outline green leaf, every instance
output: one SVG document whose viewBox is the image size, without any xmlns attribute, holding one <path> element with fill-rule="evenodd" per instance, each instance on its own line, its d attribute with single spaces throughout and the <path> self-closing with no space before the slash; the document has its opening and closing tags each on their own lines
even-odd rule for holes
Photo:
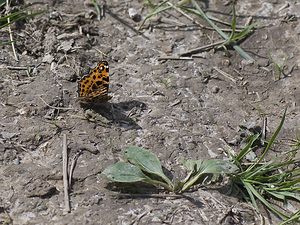
<svg viewBox="0 0 300 225">
<path fill-rule="evenodd" d="M 145 149 L 139 147 L 131 146 L 126 149 L 124 154 L 128 161 L 136 166 L 137 166 L 143 171 L 157 176 L 161 178 L 171 187 L 173 187 L 173 185 L 171 181 L 167 178 L 163 172 L 161 164 L 159 160 L 156 155 Z"/>
<path fill-rule="evenodd" d="M 159 159 L 154 154 L 147 150 L 142 148 L 132 146 L 126 149 L 124 154 L 128 161 L 133 164 L 140 167 L 140 168 L 146 172 L 160 176 L 162 174 L 163 174 L 162 168 Z"/>
<path fill-rule="evenodd" d="M 238 171 L 238 167 L 229 161 L 216 159 L 210 159 L 208 160 L 188 160 L 184 162 L 184 165 L 188 170 L 193 171 L 191 170 L 196 170 L 197 173 L 201 172 L 202 173 L 218 173 L 218 174 L 222 173 L 226 174 L 230 174 L 234 173 Z"/>
<path fill-rule="evenodd" d="M 190 172 L 186 178 L 184 180 L 185 183 L 182 188 L 180 192 L 182 192 L 190 188 L 191 186 L 196 184 L 199 180 L 205 176 L 205 175 L 210 174 L 214 175 L 213 179 L 215 175 L 224 174 L 231 174 L 235 173 L 239 170 L 237 166 L 232 163 L 228 161 L 215 159 L 210 159 L 208 160 L 188 160 L 183 163 L 184 165 Z"/>
<path fill-rule="evenodd" d="M 102 173 L 103 174 L 109 179 L 112 181 L 117 182 L 124 182 L 128 183 L 135 182 L 144 181 L 144 182 L 148 180 L 147 176 L 145 176 L 145 175 L 138 167 L 128 163 L 122 162 L 116 162 L 118 163 L 112 165 L 105 169 Z"/>
</svg>

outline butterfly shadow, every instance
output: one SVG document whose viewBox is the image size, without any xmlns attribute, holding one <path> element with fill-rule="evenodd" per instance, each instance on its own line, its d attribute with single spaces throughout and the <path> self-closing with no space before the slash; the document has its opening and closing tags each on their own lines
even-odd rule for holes
<svg viewBox="0 0 300 225">
<path fill-rule="evenodd" d="M 82 104 L 82 107 L 86 109 L 91 109 L 91 110 L 107 119 L 110 123 L 126 129 L 141 129 L 141 127 L 136 122 L 138 118 L 147 107 L 145 103 L 138 101 L 132 100 L 134 101 L 128 101 L 117 103 L 112 103 L 108 102 L 95 104 Z"/>
</svg>

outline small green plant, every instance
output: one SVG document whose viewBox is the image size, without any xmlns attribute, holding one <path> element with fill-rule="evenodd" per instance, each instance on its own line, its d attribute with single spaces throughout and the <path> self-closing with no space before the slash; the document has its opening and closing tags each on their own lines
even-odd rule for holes
<svg viewBox="0 0 300 225">
<path fill-rule="evenodd" d="M 171 82 L 172 84 L 171 78 L 167 77 L 169 78 L 163 78 L 159 81 L 166 87 L 164 88 L 167 88 L 171 87 Z"/>
<path fill-rule="evenodd" d="M 181 193 L 187 190 L 192 186 L 204 180 L 208 181 L 209 175 L 213 175 L 214 178 L 220 174 L 229 173 L 233 174 L 237 167 L 233 164 L 227 161 L 211 159 L 209 160 L 188 160 L 183 163 L 189 172 L 187 176 L 183 181 L 171 181 L 164 173 L 160 162 L 156 155 L 145 149 L 131 146 L 125 150 L 124 155 L 127 162 L 119 162 L 106 168 L 103 173 L 107 178 L 114 182 L 127 183 L 142 182 L 150 184 L 157 187 L 163 187 L 170 192 Z"/>
<path fill-rule="evenodd" d="M 284 75 L 284 71 L 285 65 L 280 65 L 280 64 L 276 62 L 271 58 L 272 63 L 274 68 L 274 77 L 275 81 L 281 80 L 279 79 L 283 76 L 281 75 Z"/>
<path fill-rule="evenodd" d="M 0 14 L 0 29 L 2 29 L 6 27 L 8 27 L 12 24 L 18 21 L 25 20 L 23 19 L 31 18 L 42 13 L 42 11 L 38 12 L 32 13 L 27 12 L 25 7 L 25 9 L 21 9 L 17 11 L 13 12 L 6 12 L 6 14 L 4 15 Z M 11 40 L 0 40 L 0 46 L 3 45 L 12 44 L 13 42 L 12 38 L 11 36 Z M 0 8 L 5 6 L 6 2 L 7 1 L 1 0 L 0 1 Z"/>
<path fill-rule="evenodd" d="M 290 199 L 300 202 L 300 175 L 299 160 L 295 159 L 295 154 L 291 154 L 281 158 L 280 160 L 265 161 L 265 157 L 276 140 L 277 136 L 283 125 L 285 118 L 286 110 L 279 125 L 269 141 L 266 144 L 260 156 L 252 163 L 245 163 L 245 156 L 252 150 L 253 144 L 259 137 L 259 134 L 253 135 L 250 139 L 248 143 L 236 156 L 231 156 L 236 166 L 240 169 L 239 173 L 229 175 L 231 179 L 233 190 L 238 190 L 246 201 L 249 201 L 258 211 L 258 202 L 259 202 L 275 214 L 281 218 L 290 221 L 292 217 L 294 222 L 299 221 L 300 213 L 298 212 L 292 215 L 288 215 L 286 210 L 277 206 L 276 201 L 280 201 L 285 204 Z"/>
<path fill-rule="evenodd" d="M 292 143 L 289 144 L 292 148 L 291 152 L 292 151 L 296 151 L 300 149 L 300 137 L 298 136 L 296 136 L 296 138 L 289 141 Z"/>
<path fill-rule="evenodd" d="M 295 158 L 295 151 L 298 149 L 293 148 L 285 158 L 283 157 L 279 160 L 266 161 L 266 156 L 270 149 L 273 145 L 283 125 L 287 111 L 285 111 L 279 125 L 274 133 L 266 143 L 261 154 L 257 159 L 250 163 L 245 162 L 246 155 L 253 149 L 257 147 L 255 144 L 261 135 L 257 134 L 249 136 L 246 146 L 236 155 L 230 155 L 231 161 L 213 159 L 203 160 L 186 160 L 183 163 L 188 172 L 187 176 L 181 181 L 173 181 L 165 175 L 159 160 L 154 154 L 145 149 L 137 147 L 130 147 L 123 153 L 127 162 L 119 162 L 106 168 L 103 173 L 107 178 L 114 182 L 126 183 L 143 182 L 159 187 L 164 187 L 166 190 L 180 194 L 186 191 L 196 184 L 203 184 L 208 185 L 210 181 L 214 181 L 221 177 L 228 177 L 233 190 L 238 191 L 245 200 L 250 202 L 259 212 L 258 203 L 260 203 L 272 212 L 284 220 L 283 224 L 294 222 L 299 222 L 300 216 L 300 210 L 296 212 L 292 213 L 282 207 L 278 207 L 278 202 L 286 203 L 289 199 L 300 202 L 300 170 L 299 166 L 300 160 Z"/>
<path fill-rule="evenodd" d="M 179 13 L 186 17 L 186 18 L 203 27 L 197 19 L 204 19 L 212 29 L 213 29 L 225 40 L 221 43 L 216 44 L 219 47 L 226 48 L 226 46 L 232 47 L 245 59 L 250 61 L 254 61 L 252 57 L 243 50 L 237 43 L 247 37 L 252 33 L 256 26 L 256 24 L 252 24 L 247 26 L 239 27 L 237 25 L 235 10 L 235 3 L 233 0 L 232 6 L 232 10 L 233 16 L 231 24 L 227 24 L 231 26 L 231 31 L 230 36 L 225 32 L 219 27 L 218 27 L 214 21 L 220 22 L 220 21 L 207 14 L 202 10 L 197 1 L 193 0 L 182 0 L 175 4 L 172 3 L 168 0 L 163 1 L 155 5 L 152 1 L 144 0 L 145 5 L 151 8 L 152 11 L 147 15 L 141 24 L 139 29 L 141 29 L 147 20 L 168 10 L 174 10 Z M 196 20 L 194 17 L 192 16 L 196 16 Z M 222 24 L 226 24 L 223 21 Z"/>
<path fill-rule="evenodd" d="M 269 60 L 272 66 L 273 66 L 273 70 L 274 80 L 277 81 L 287 76 L 288 74 L 285 73 L 287 68 L 287 62 L 288 56 L 284 51 L 280 50 L 276 50 L 268 53 Z"/>
<path fill-rule="evenodd" d="M 230 35 L 227 39 L 222 45 L 224 47 L 233 45 L 238 42 L 244 39 L 252 33 L 256 26 L 256 24 L 252 24 L 248 26 L 243 27 L 241 31 L 237 32 L 237 22 L 236 15 L 235 6 L 236 5 L 232 4 L 232 15 L 231 28 L 232 30 Z M 237 50 L 241 55 L 242 57 L 246 58 L 249 56 L 243 55 L 244 53 Z M 222 35 L 221 31 L 218 32 Z M 222 36 L 226 39 L 226 36 Z"/>
<path fill-rule="evenodd" d="M 105 5 L 102 5 L 98 4 L 96 0 L 91 0 L 91 2 L 93 5 L 95 9 L 97 17 L 97 21 L 98 19 L 99 21 L 103 18 L 101 17 L 104 17 L 104 9 Z"/>
</svg>

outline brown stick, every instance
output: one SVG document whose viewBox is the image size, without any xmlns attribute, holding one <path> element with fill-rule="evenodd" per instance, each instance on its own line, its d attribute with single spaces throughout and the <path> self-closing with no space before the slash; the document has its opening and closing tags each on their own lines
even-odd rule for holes
<svg viewBox="0 0 300 225">
<path fill-rule="evenodd" d="M 72 183 L 72 178 L 73 174 L 77 161 L 79 157 L 82 153 L 82 150 L 80 150 L 80 151 L 76 153 L 71 162 L 71 164 L 69 172 L 69 187 L 71 187 Z"/>
<path fill-rule="evenodd" d="M 213 67 L 213 69 L 214 69 L 222 75 L 228 79 L 235 83 L 237 83 L 237 81 L 234 77 L 227 73 L 223 71 L 216 67 Z"/>
<path fill-rule="evenodd" d="M 8 30 L 10 38 L 12 48 L 14 56 L 16 61 L 19 61 L 18 57 L 16 52 L 14 43 L 13 38 L 12 32 L 10 24 L 10 17 L 7 17 L 8 26 Z M 10 7 L 9 4 L 9 0 L 7 0 L 6 3 L 6 14 L 10 13 L 9 12 Z"/>
<path fill-rule="evenodd" d="M 68 213 L 71 211 L 70 206 L 69 192 L 68 179 L 68 162 L 67 145 L 67 138 L 66 134 L 63 134 L 63 146 L 62 150 L 63 160 L 63 175 L 64 193 L 64 197 L 65 207 L 64 211 Z"/>
<path fill-rule="evenodd" d="M 180 52 L 180 56 L 184 56 L 191 55 L 204 51 L 206 51 L 208 49 L 214 48 L 216 46 L 220 45 L 226 41 L 218 41 L 218 42 L 211 44 L 196 48 L 188 50 L 188 51 L 181 53 Z"/>
</svg>

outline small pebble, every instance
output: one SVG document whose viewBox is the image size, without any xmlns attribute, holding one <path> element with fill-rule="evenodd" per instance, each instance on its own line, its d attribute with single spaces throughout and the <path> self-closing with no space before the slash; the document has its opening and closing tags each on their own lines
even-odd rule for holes
<svg viewBox="0 0 300 225">
<path fill-rule="evenodd" d="M 212 88 L 212 93 L 218 93 L 220 89 L 218 89 L 220 88 L 216 86 Z"/>
<path fill-rule="evenodd" d="M 140 22 L 142 18 L 140 14 L 138 14 L 137 10 L 133 8 L 129 8 L 128 11 L 129 17 L 135 22 Z"/>
<path fill-rule="evenodd" d="M 226 59 L 224 59 L 223 61 L 222 59 L 222 64 L 223 66 L 227 66 L 227 67 L 231 64 L 230 60 Z"/>
<path fill-rule="evenodd" d="M 59 12 L 53 11 L 52 13 L 51 11 L 49 15 L 50 19 L 60 19 L 60 15 Z"/>
</svg>

